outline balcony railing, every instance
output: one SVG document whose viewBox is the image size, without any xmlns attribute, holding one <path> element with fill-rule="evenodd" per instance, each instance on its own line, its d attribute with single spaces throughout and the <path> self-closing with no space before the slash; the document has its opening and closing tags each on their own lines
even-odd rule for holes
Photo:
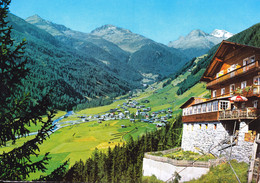
<svg viewBox="0 0 260 183">
<path fill-rule="evenodd" d="M 256 68 L 258 68 L 258 61 L 256 61 L 254 62 L 249 64 L 241 67 L 232 71 L 221 76 L 215 79 L 208 83 L 207 82 L 207 87 L 210 87 L 216 84 L 227 80 L 234 77 L 242 74 L 252 70 Z"/>
<path fill-rule="evenodd" d="M 258 111 L 254 108 L 247 108 L 243 110 L 242 109 L 240 110 L 230 110 L 220 111 L 219 114 L 219 120 L 227 120 L 244 119 L 256 119 L 258 116 Z"/>
</svg>

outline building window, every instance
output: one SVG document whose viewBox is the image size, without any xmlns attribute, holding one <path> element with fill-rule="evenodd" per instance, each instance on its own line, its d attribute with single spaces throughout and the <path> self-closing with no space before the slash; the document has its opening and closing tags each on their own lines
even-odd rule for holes
<svg viewBox="0 0 260 183">
<path fill-rule="evenodd" d="M 210 102 L 208 103 L 207 104 L 207 112 L 211 112 L 212 110 L 212 103 Z"/>
<path fill-rule="evenodd" d="M 225 93 L 225 88 L 221 88 L 221 95 L 224 95 Z"/>
<path fill-rule="evenodd" d="M 183 116 L 187 115 L 186 114 L 185 111 L 185 107 L 183 110 Z"/>
<path fill-rule="evenodd" d="M 233 93 L 235 90 L 235 84 L 231 84 L 230 87 L 230 93 Z"/>
<path fill-rule="evenodd" d="M 241 82 L 241 89 L 245 88 L 247 83 L 248 82 L 245 81 Z"/>
<path fill-rule="evenodd" d="M 213 98 L 217 97 L 216 96 L 217 91 L 215 90 L 213 90 L 212 95 Z"/>
<path fill-rule="evenodd" d="M 189 115 L 192 115 L 192 107 L 189 107 L 188 110 Z"/>
<path fill-rule="evenodd" d="M 256 108 L 258 107 L 258 100 L 254 100 L 253 103 L 253 107 Z"/>
<path fill-rule="evenodd" d="M 220 110 L 226 110 L 228 107 L 229 101 L 220 101 Z"/>
<path fill-rule="evenodd" d="M 205 113 L 206 111 L 206 104 L 202 104 L 202 112 Z"/>
<path fill-rule="evenodd" d="M 197 106 L 193 106 L 193 114 L 197 114 Z"/>
<path fill-rule="evenodd" d="M 251 63 L 255 62 L 255 56 L 252 56 L 250 57 Z"/>
<path fill-rule="evenodd" d="M 253 79 L 253 84 L 256 85 L 260 85 L 260 76 L 258 76 Z"/>
<path fill-rule="evenodd" d="M 202 113 L 201 112 L 201 105 L 198 105 L 197 111 L 198 109 L 198 114 Z"/>
<path fill-rule="evenodd" d="M 224 74 L 224 70 L 220 71 L 220 72 L 216 74 L 216 78 L 220 77 Z"/>
<path fill-rule="evenodd" d="M 212 104 L 213 108 L 212 106 L 213 110 L 214 111 L 218 111 L 218 101 L 214 101 Z"/>
</svg>

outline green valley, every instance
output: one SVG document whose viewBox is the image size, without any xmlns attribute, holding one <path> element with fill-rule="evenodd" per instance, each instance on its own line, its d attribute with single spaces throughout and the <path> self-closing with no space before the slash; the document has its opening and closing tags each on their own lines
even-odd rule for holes
<svg viewBox="0 0 260 183">
<path fill-rule="evenodd" d="M 223 30 L 214 29 L 214 34 L 209 34 L 199 30 L 194 30 L 187 37 L 180 36 L 178 40 L 168 45 L 160 43 L 139 34 L 142 27 L 130 27 L 135 33 L 120 26 L 126 24 L 101 24 L 92 24 L 87 21 L 80 26 L 88 27 L 89 33 L 71 29 L 63 25 L 46 20 L 37 15 L 30 16 L 26 19 L 18 17 L 9 11 L 10 0 L 0 0 L 0 78 L 1 82 L 0 103 L 0 174 L 0 181 L 35 181 L 104 182 L 161 182 L 154 177 L 144 177 L 143 164 L 146 152 L 154 152 L 163 157 L 159 152 L 175 148 L 185 144 L 185 133 L 189 134 L 186 144 L 190 145 L 190 137 L 196 137 L 203 132 L 214 137 L 209 131 L 219 132 L 220 127 L 208 128 L 208 120 L 196 122 L 200 131 L 195 131 L 190 121 L 185 122 L 185 109 L 182 116 L 181 106 L 192 97 L 202 97 L 208 104 L 194 102 L 203 113 L 193 113 L 201 116 L 189 117 L 199 119 L 206 111 L 218 114 L 229 108 L 221 108 L 221 104 L 214 110 L 212 101 L 207 100 L 211 95 L 211 91 L 207 89 L 206 83 L 200 81 L 203 74 L 207 69 L 222 40 L 226 39 L 233 42 L 256 47 L 260 47 L 260 22 L 239 33 L 233 34 Z M 228 169 L 228 165 L 221 165 L 210 169 L 208 174 L 192 182 L 203 181 L 211 175 L 222 176 L 224 170 Z M 187 152 L 182 151 L 172 154 L 165 156 L 174 159 L 185 159 Z M 240 166 L 244 181 L 246 165 L 232 162 L 234 166 Z M 189 152 L 189 160 L 196 161 L 200 155 Z M 235 139 L 229 138 L 227 144 L 231 144 L 231 150 Z M 212 40 L 205 48 L 201 49 L 206 40 Z M 178 21 L 174 22 L 173 17 L 167 17 L 176 24 L 181 25 Z M 190 131 L 186 131 L 186 125 L 191 125 Z M 146 32 L 155 31 L 154 27 L 146 30 Z M 225 94 L 225 88 L 221 88 L 221 95 Z M 178 174 L 177 169 L 173 174 L 176 178 Z M 169 32 L 164 35 L 173 34 L 168 26 Z M 217 75 L 212 73 L 211 81 Z M 179 41 L 181 48 L 175 46 Z M 189 107 L 189 116 L 193 110 Z M 134 17 L 141 16 L 137 12 Z M 212 159 L 210 155 L 205 161 Z M 228 95 L 225 100 L 231 100 Z M 89 11 L 89 15 L 96 14 Z M 205 128 L 200 127 L 205 123 Z M 233 173 L 228 170 L 228 175 Z M 229 92 L 234 91 L 230 87 Z M 224 101 L 226 106 L 230 104 Z M 154 22 L 159 21 L 154 18 Z M 194 134 L 189 133 L 194 130 Z M 253 103 L 258 105 L 257 101 Z"/>
</svg>

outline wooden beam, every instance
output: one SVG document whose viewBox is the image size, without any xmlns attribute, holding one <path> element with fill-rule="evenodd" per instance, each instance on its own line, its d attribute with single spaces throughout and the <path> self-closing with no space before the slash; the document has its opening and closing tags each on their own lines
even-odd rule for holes
<svg viewBox="0 0 260 183">
<path fill-rule="evenodd" d="M 214 59 L 218 62 L 223 62 L 223 60 L 217 57 Z"/>
<path fill-rule="evenodd" d="M 210 77 L 205 76 L 202 78 L 207 79 L 212 81 L 213 79 L 214 78 Z"/>
<path fill-rule="evenodd" d="M 248 173 L 248 182 L 252 182 L 253 178 L 254 168 L 255 161 L 257 149 L 258 148 L 259 136 L 259 132 L 256 137 L 255 141 L 252 148 L 252 153 L 251 157 L 250 162 Z"/>
</svg>

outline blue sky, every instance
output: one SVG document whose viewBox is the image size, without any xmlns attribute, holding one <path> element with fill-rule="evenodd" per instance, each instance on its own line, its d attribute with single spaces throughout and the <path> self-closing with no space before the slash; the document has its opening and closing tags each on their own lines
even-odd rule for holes
<svg viewBox="0 0 260 183">
<path fill-rule="evenodd" d="M 96 28 L 106 24 L 111 24 L 131 30 L 132 32 L 140 34 L 159 42 L 166 44 L 170 41 L 178 39 L 181 35 L 185 36 L 191 31 L 195 29 L 200 29 L 208 33 L 212 32 L 215 29 L 224 29 L 233 33 L 237 33 L 255 24 L 260 22 L 260 0 L 50 0 L 12 0 L 10 7 L 10 12 L 22 18 L 26 18 L 32 15 L 37 14 L 43 18 L 52 22 L 64 25 L 74 30 L 85 32 L 89 32 Z"/>
</svg>

